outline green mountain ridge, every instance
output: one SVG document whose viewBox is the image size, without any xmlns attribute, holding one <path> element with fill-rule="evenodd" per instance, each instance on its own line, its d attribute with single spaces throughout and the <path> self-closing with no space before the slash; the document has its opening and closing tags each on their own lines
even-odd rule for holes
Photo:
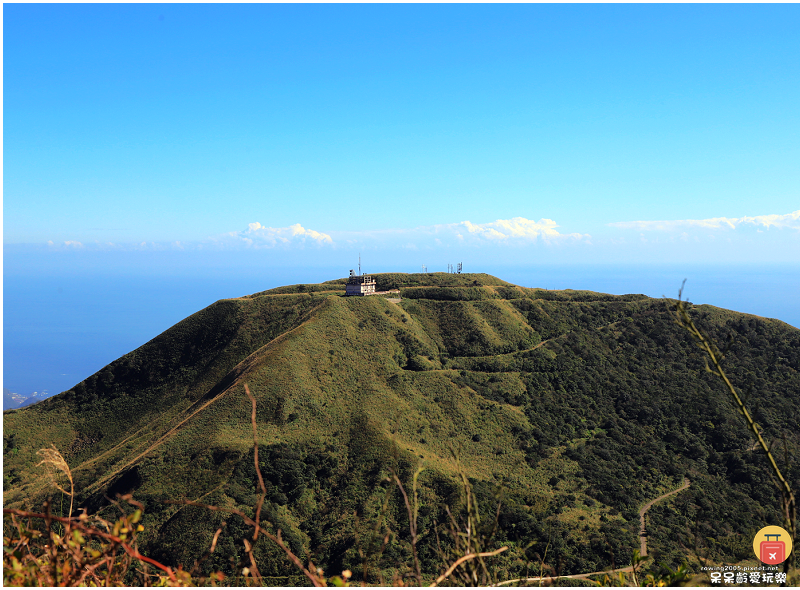
<svg viewBox="0 0 800 590">
<path fill-rule="evenodd" d="M 487 514 L 498 486 L 504 490 L 497 541 L 511 548 L 495 561 L 500 576 L 517 577 L 544 559 L 553 570 L 568 575 L 627 563 L 638 544 L 638 508 L 690 477 L 693 486 L 649 511 L 649 550 L 656 563 L 674 567 L 700 551 L 717 560 L 739 561 L 751 555 L 752 533 L 767 524 L 780 524 L 777 496 L 739 416 L 718 382 L 705 372 L 703 355 L 675 323 L 665 301 L 638 295 L 616 296 L 585 291 L 525 289 L 485 274 L 384 274 L 374 274 L 379 292 L 400 289 L 400 295 L 343 298 L 345 278 L 314 285 L 293 285 L 217 302 L 182 321 L 69 390 L 26 409 L 4 412 L 4 506 L 36 508 L 51 491 L 37 464 L 36 450 L 54 444 L 65 456 L 74 474 L 79 503 L 91 510 L 108 510 L 106 496 L 130 492 L 146 506 L 141 552 L 169 564 L 189 566 L 205 552 L 224 517 L 198 508 L 163 503 L 181 498 L 251 511 L 256 495 L 249 402 L 242 389 L 246 382 L 256 398 L 260 464 L 268 488 L 267 519 L 281 529 L 295 552 L 330 571 L 359 570 L 381 511 L 390 468 L 406 482 L 421 464 L 421 556 L 427 575 L 437 574 L 435 523 L 446 522 L 445 504 L 456 509 L 461 501 L 457 474 L 463 468 Z M 800 443 L 800 331 L 781 322 L 705 306 L 693 306 L 694 319 L 720 343 L 734 336 L 725 364 L 741 391 L 751 391 L 750 407 L 769 440 L 785 437 L 795 457 Z M 383 567 L 410 562 L 403 498 L 393 495 L 385 520 L 396 533 L 383 556 Z M 217 550 L 203 566 L 232 572 L 243 557 L 244 525 L 230 518 Z M 280 551 L 265 541 L 255 546 L 262 575 L 286 576 L 291 569 Z M 796 489 L 800 474 L 796 462 L 787 471 Z"/>
</svg>

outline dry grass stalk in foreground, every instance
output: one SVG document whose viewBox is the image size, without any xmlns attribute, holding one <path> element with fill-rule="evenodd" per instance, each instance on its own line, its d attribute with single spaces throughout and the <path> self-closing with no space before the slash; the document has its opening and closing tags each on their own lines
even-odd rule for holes
<svg viewBox="0 0 800 590">
<path fill-rule="evenodd" d="M 723 370 L 721 363 L 725 355 L 725 351 L 720 351 L 711 338 L 698 328 L 689 315 L 687 302 L 682 299 L 683 285 L 679 291 L 678 301 L 675 305 L 676 320 L 678 324 L 690 334 L 703 352 L 707 355 L 706 364 L 706 370 L 721 379 L 734 400 L 740 412 L 744 417 L 749 429 L 754 435 L 767 458 L 771 469 L 771 478 L 781 493 L 783 520 L 793 542 L 797 539 L 796 528 L 796 499 L 791 486 L 781 471 L 771 451 L 771 446 L 767 444 L 762 435 L 760 429 L 751 416 L 737 391 Z M 794 551 L 792 556 L 784 561 L 783 569 L 788 576 L 790 569 L 790 562 L 795 560 Z M 707 363 L 710 358 L 711 366 Z"/>
<path fill-rule="evenodd" d="M 442 548 L 437 529 L 437 545 L 439 554 L 444 564 L 450 564 L 441 575 L 429 586 L 434 588 L 455 573 L 462 585 L 472 586 L 479 585 L 490 585 L 493 580 L 484 558 L 493 557 L 507 550 L 507 545 L 491 552 L 482 549 L 490 543 L 496 532 L 500 508 L 499 501 L 492 529 L 487 531 L 481 529 L 479 510 L 468 479 L 458 460 L 458 454 L 451 450 L 461 478 L 466 500 L 466 514 L 460 521 L 453 516 L 448 506 L 446 510 L 449 518 L 449 524 L 446 532 L 453 542 L 453 547 L 446 549 Z M 412 496 L 411 501 L 397 474 L 392 470 L 393 480 L 400 490 L 403 497 L 409 520 L 410 541 L 414 563 L 414 576 L 421 587 L 424 583 L 416 547 L 420 536 L 417 523 L 419 514 L 418 479 L 424 468 L 418 468 L 412 478 Z"/>
<path fill-rule="evenodd" d="M 97 516 L 89 517 L 85 512 L 75 519 L 51 515 L 49 502 L 45 502 L 43 514 L 13 509 L 4 509 L 4 513 L 11 517 L 13 532 L 4 539 L 3 571 L 4 585 L 71 586 L 85 585 L 106 586 L 125 586 L 129 570 L 136 565 L 143 566 L 138 572 L 142 585 L 163 585 L 180 586 L 189 584 L 189 575 L 185 572 L 176 572 L 167 566 L 140 554 L 136 546 L 137 534 L 144 530 L 140 523 L 143 507 L 128 495 L 119 498 L 136 509 L 131 513 L 124 511 L 119 503 L 115 503 L 123 515 L 113 524 Z M 161 570 L 164 574 L 153 574 L 148 571 L 147 564 Z M 33 525 L 42 523 L 44 531 Z"/>
<path fill-rule="evenodd" d="M 4 585 L 72 586 L 76 585 L 121 586 L 135 581 L 144 586 L 161 586 L 216 585 L 225 579 L 218 571 L 208 578 L 193 578 L 200 564 L 213 553 L 225 524 L 216 531 L 209 549 L 190 572 L 173 569 L 139 553 L 136 544 L 138 534 L 144 530 L 141 522 L 144 506 L 127 494 L 114 503 L 121 515 L 115 523 L 84 513 L 73 519 L 74 484 L 69 467 L 56 448 L 38 451 L 52 485 L 70 498 L 69 517 L 51 515 L 49 500 L 41 514 L 9 508 L 3 512 L 11 517 L 13 533 L 4 539 Z M 438 543 L 440 555 L 446 568 L 430 585 L 435 587 L 454 574 L 465 585 L 487 585 L 493 580 L 484 560 L 508 549 L 484 550 L 496 533 L 497 515 L 490 530 L 481 529 L 477 504 L 465 473 L 459 469 L 466 496 L 466 515 L 457 520 L 447 508 L 450 522 L 446 532 L 453 542 L 446 550 Z M 261 534 L 279 547 L 295 567 L 303 573 L 313 586 L 348 586 L 352 573 L 348 570 L 326 579 L 322 570 L 310 562 L 306 567 L 286 544 L 279 529 L 274 534 L 262 527 L 261 514 L 266 496 L 266 489 L 258 458 L 258 436 L 256 418 L 256 400 L 245 383 L 244 388 L 252 406 L 251 421 L 253 431 L 254 461 L 260 492 L 256 501 L 252 518 L 240 510 L 220 507 L 187 500 L 166 502 L 170 504 L 189 505 L 237 515 L 253 530 L 252 538 L 242 540 L 250 566 L 242 569 L 246 583 L 264 584 L 253 553 L 254 544 Z M 407 494 L 397 474 L 393 472 L 393 481 L 400 489 L 408 514 L 414 564 L 413 575 L 419 585 L 425 585 L 416 548 L 420 535 L 417 526 L 419 503 L 417 488 L 420 468 L 413 476 L 411 499 Z M 57 482 L 59 471 L 69 480 L 70 491 Z M 122 502 L 136 509 L 132 512 L 123 509 Z M 388 542 L 390 532 L 384 540 L 381 553 Z M 147 566 L 154 567 L 161 572 L 151 573 Z M 402 578 L 395 578 L 394 583 L 404 584 Z"/>
<path fill-rule="evenodd" d="M 51 484 L 64 494 L 70 496 L 70 504 L 68 517 L 72 516 L 73 505 L 74 501 L 74 483 L 70 469 L 63 457 L 53 444 L 50 448 L 43 448 L 35 453 L 43 459 L 36 466 L 44 466 Z M 70 490 L 68 493 L 58 482 L 58 472 L 63 473 L 68 479 L 70 486 Z"/>
<path fill-rule="evenodd" d="M 454 544 L 449 551 L 442 548 L 437 531 L 437 544 L 441 558 L 445 563 L 453 562 L 449 569 L 435 581 L 434 586 L 442 581 L 453 572 L 457 573 L 457 578 L 462 585 L 475 586 L 488 586 L 495 582 L 484 558 L 496 555 L 508 549 L 507 545 L 495 551 L 487 551 L 497 531 L 501 504 L 499 494 L 496 512 L 490 528 L 482 524 L 477 502 L 466 474 L 460 465 L 458 454 L 451 448 L 451 452 L 458 467 L 466 502 L 465 513 L 457 520 L 446 506 L 449 521 L 447 532 Z M 455 569 L 463 563 L 464 567 L 460 569 Z"/>
<path fill-rule="evenodd" d="M 488 544 L 496 532 L 497 515 L 490 531 L 481 530 L 478 508 L 466 475 L 459 466 L 459 470 L 467 501 L 466 518 L 460 524 L 447 509 L 450 520 L 449 535 L 454 539 L 454 547 L 445 553 L 439 544 L 440 554 L 446 564 L 450 564 L 445 570 L 430 586 L 435 587 L 456 572 L 466 585 L 487 585 L 491 580 L 491 575 L 484 560 L 508 549 L 503 547 L 493 551 L 485 551 L 481 548 Z M 266 530 L 260 523 L 260 514 L 265 500 L 266 490 L 258 459 L 258 438 L 256 416 L 257 403 L 247 384 L 243 387 L 251 403 L 251 423 L 253 431 L 254 465 L 261 491 L 254 507 L 254 518 L 249 517 L 241 510 L 216 506 L 185 500 L 167 503 L 196 506 L 212 511 L 226 512 L 240 517 L 249 526 L 253 528 L 253 544 L 261 533 L 278 546 L 292 563 L 298 568 L 315 587 L 327 586 L 329 581 L 333 586 L 349 586 L 352 573 L 347 569 L 340 575 L 325 579 L 323 571 L 311 562 L 306 567 L 283 541 L 280 528 L 274 534 Z M 417 523 L 419 510 L 417 487 L 421 468 L 415 472 L 412 481 L 412 496 L 410 500 L 401 481 L 394 471 L 391 479 L 398 487 L 403 497 L 408 516 L 414 566 L 413 575 L 420 586 L 425 585 L 417 553 L 416 546 L 420 536 Z M 263 585 L 252 550 L 254 546 L 244 538 L 245 550 L 249 558 L 252 568 L 247 568 L 246 574 L 258 585 Z M 384 539 L 381 553 L 388 541 L 391 530 Z M 220 531 L 218 530 L 209 553 L 212 552 Z M 364 573 L 366 577 L 368 555 L 365 560 Z M 395 584 L 402 584 L 403 580 L 397 577 Z"/>
<path fill-rule="evenodd" d="M 74 483 L 70 468 L 58 450 L 53 446 L 37 451 L 42 460 L 37 465 L 45 467 L 47 479 L 54 487 L 70 498 L 68 517 L 52 515 L 50 500 L 44 503 L 42 513 L 4 508 L 4 514 L 10 516 L 9 536 L 4 536 L 3 573 L 5 585 L 67 586 L 88 584 L 99 585 L 123 585 L 129 570 L 136 560 L 143 565 L 141 579 L 145 585 L 151 582 L 180 584 L 179 576 L 170 568 L 140 554 L 136 547 L 137 534 L 144 529 L 140 523 L 143 506 L 128 495 L 120 499 L 136 509 L 128 513 L 115 501 L 122 516 L 114 523 L 84 513 L 76 518 L 72 517 L 74 498 Z M 165 575 L 152 575 L 147 572 L 146 563 L 163 571 Z M 69 482 L 69 492 L 58 482 L 59 474 L 63 474 Z"/>
<path fill-rule="evenodd" d="M 253 544 L 257 541 L 259 534 L 262 534 L 279 547 L 293 564 L 304 574 L 315 587 L 327 586 L 326 581 L 321 572 L 313 563 L 309 563 L 309 567 L 304 566 L 302 562 L 283 541 L 280 528 L 273 534 L 263 528 L 260 523 L 261 513 L 266 496 L 266 489 L 259 465 L 258 454 L 258 435 L 256 417 L 257 404 L 255 398 L 250 391 L 249 386 L 245 383 L 244 390 L 251 403 L 251 423 L 253 431 L 254 459 L 254 464 L 259 483 L 260 493 L 254 507 L 254 518 L 250 518 L 242 511 L 237 509 L 223 508 L 217 506 L 204 504 L 187 500 L 179 501 L 168 501 L 166 503 L 196 506 L 212 511 L 226 512 L 240 517 L 249 526 L 253 528 L 252 544 L 248 539 L 243 539 L 244 547 L 250 563 L 250 568 L 244 568 L 243 573 L 259 586 L 263 585 L 263 579 L 259 572 L 253 551 Z M 213 552 L 220 531 L 217 531 L 209 553 Z"/>
</svg>

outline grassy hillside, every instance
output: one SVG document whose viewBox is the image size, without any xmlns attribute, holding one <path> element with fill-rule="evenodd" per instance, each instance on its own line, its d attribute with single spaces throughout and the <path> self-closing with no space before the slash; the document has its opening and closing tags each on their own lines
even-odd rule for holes
<svg viewBox="0 0 800 590">
<path fill-rule="evenodd" d="M 4 413 L 4 505 L 37 507 L 51 491 L 36 464 L 35 450 L 53 444 L 65 454 L 76 479 L 81 504 L 102 511 L 108 495 L 131 492 L 146 505 L 143 552 L 171 564 L 189 565 L 207 549 L 223 516 L 196 508 L 162 503 L 168 499 L 189 499 L 251 511 L 257 494 L 246 383 L 257 398 L 260 460 L 268 491 L 267 515 L 297 553 L 330 571 L 359 570 L 379 523 L 390 468 L 406 482 L 421 464 L 421 557 L 427 574 L 438 573 L 434 529 L 462 501 L 453 449 L 487 512 L 498 488 L 504 489 L 497 541 L 512 547 L 495 561 L 503 578 L 538 570 L 541 558 L 559 573 L 577 573 L 627 563 L 637 540 L 639 506 L 690 478 L 693 486 L 652 511 L 649 547 L 655 563 L 675 567 L 697 550 L 717 560 L 737 561 L 749 557 L 752 533 L 766 524 L 779 524 L 778 497 L 738 416 L 717 382 L 705 372 L 703 356 L 674 322 L 664 301 L 637 295 L 615 296 L 582 291 L 523 289 L 485 274 L 374 274 L 380 290 L 400 289 L 399 304 L 382 297 L 343 298 L 345 279 L 314 285 L 294 285 L 218 302 L 183 321 L 70 390 L 30 408 Z M 750 404 L 768 439 L 786 436 L 790 452 L 797 453 L 800 394 L 800 331 L 780 322 L 699 305 L 692 310 L 696 321 L 721 342 L 734 336 L 726 364 L 738 388 L 752 392 Z M 393 495 L 384 521 L 396 533 L 384 552 L 383 567 L 411 562 L 402 497 Z M 218 548 L 203 567 L 232 571 L 243 555 L 244 524 L 230 518 Z M 266 541 L 255 546 L 262 575 L 287 576 L 284 556 Z M 795 462 L 788 473 L 797 488 L 800 473 Z"/>
</svg>

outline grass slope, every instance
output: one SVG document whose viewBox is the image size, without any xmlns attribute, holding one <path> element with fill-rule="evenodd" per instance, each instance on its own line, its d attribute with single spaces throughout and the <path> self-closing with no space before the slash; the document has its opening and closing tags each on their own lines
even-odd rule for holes
<svg viewBox="0 0 800 590">
<path fill-rule="evenodd" d="M 547 553 L 548 565 L 564 574 L 594 571 L 627 562 L 637 544 L 638 507 L 690 477 L 693 487 L 650 511 L 649 551 L 656 562 L 675 567 L 697 543 L 716 560 L 744 560 L 752 530 L 778 522 L 776 495 L 738 417 L 717 383 L 705 373 L 702 355 L 674 323 L 664 302 L 639 295 L 614 296 L 583 291 L 524 289 L 484 274 L 374 274 L 380 290 L 400 289 L 400 304 L 381 297 L 342 298 L 345 279 L 314 285 L 294 285 L 217 303 L 191 316 L 71 389 L 31 408 L 4 413 L 4 505 L 35 506 L 51 491 L 37 466 L 36 450 L 54 443 L 65 454 L 75 476 L 82 504 L 103 511 L 107 495 L 131 492 L 146 505 L 144 551 L 168 563 L 189 566 L 206 550 L 223 517 L 197 508 L 164 504 L 162 500 L 183 498 L 250 510 L 257 496 L 248 403 L 241 386 L 246 382 L 258 399 L 260 459 L 269 494 L 266 512 L 295 550 L 331 571 L 359 568 L 381 510 L 390 467 L 406 479 L 422 464 L 420 529 L 428 532 L 419 549 L 427 573 L 437 571 L 433 527 L 445 520 L 444 506 L 460 503 L 454 448 L 481 502 L 488 509 L 498 486 L 505 490 L 498 538 L 512 548 L 496 561 L 501 576 L 518 577 Z M 732 379 L 745 391 L 751 388 L 755 417 L 771 440 L 786 434 L 790 450 L 797 453 L 800 392 L 800 332 L 783 323 L 699 305 L 694 317 L 720 341 L 735 335 L 727 362 Z M 394 495 L 385 520 L 398 533 L 386 549 L 383 564 L 410 563 L 402 499 Z M 230 518 L 226 532 L 206 567 L 233 571 L 242 556 L 243 525 Z M 262 575 L 286 576 L 286 561 L 268 542 L 255 546 Z M 796 486 L 800 478 L 796 464 L 788 472 Z"/>
</svg>

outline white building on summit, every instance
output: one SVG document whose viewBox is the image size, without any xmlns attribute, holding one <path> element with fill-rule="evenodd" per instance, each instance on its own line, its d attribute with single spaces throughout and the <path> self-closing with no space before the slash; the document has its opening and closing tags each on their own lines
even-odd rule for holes
<svg viewBox="0 0 800 590">
<path fill-rule="evenodd" d="M 354 270 L 350 270 L 350 276 L 346 285 L 346 291 L 345 296 L 363 296 L 375 293 L 376 289 L 376 283 L 375 279 L 368 275 L 356 275 Z"/>
</svg>

